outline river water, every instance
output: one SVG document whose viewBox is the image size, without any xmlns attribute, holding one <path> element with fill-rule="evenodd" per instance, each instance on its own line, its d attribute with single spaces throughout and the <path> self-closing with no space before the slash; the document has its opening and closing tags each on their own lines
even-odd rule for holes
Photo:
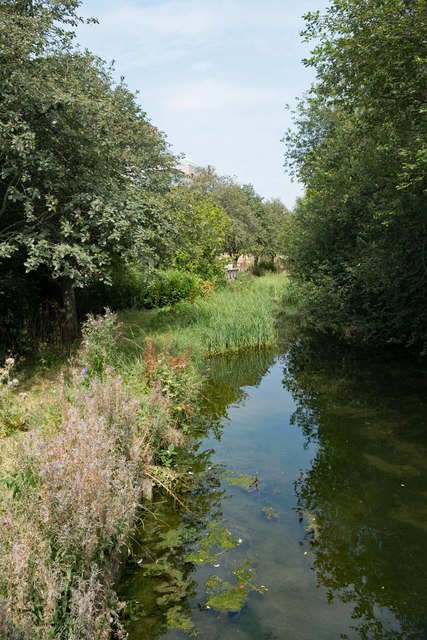
<svg viewBox="0 0 427 640">
<path fill-rule="evenodd" d="M 146 514 L 135 549 L 135 556 L 122 587 L 121 597 L 130 601 L 127 624 L 131 640 L 176 640 L 197 635 L 204 640 L 306 640 L 379 639 L 420 640 L 427 637 L 427 373 L 421 366 L 393 355 L 358 352 L 331 339 L 308 334 L 285 340 L 280 355 L 271 351 L 248 353 L 214 361 L 204 393 L 203 416 L 191 448 L 171 463 L 188 475 L 187 509 L 159 494 Z"/>
</svg>

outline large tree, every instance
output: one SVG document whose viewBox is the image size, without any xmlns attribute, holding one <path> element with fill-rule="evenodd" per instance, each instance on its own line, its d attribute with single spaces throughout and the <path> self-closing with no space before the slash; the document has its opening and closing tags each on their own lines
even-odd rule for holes
<svg viewBox="0 0 427 640">
<path fill-rule="evenodd" d="M 294 273 L 302 278 L 310 291 L 316 317 L 330 324 L 339 324 L 352 333 L 380 341 L 426 344 L 427 308 L 426 230 L 427 216 L 427 115 L 427 13 L 425 0 L 335 0 L 323 15 L 317 12 L 307 15 L 306 38 L 317 42 L 307 63 L 317 71 L 317 81 L 299 105 L 296 117 L 296 129 L 287 135 L 287 161 L 306 186 L 306 194 L 294 212 L 290 251 Z"/>
<path fill-rule="evenodd" d="M 149 222 L 148 193 L 162 189 L 168 182 L 168 172 L 173 162 L 163 138 L 151 124 L 123 83 L 115 84 L 109 71 L 99 59 L 87 52 L 82 53 L 74 48 L 72 29 L 78 21 L 76 10 L 79 3 L 73 0 L 36 2 L 10 1 L 0 3 L 0 243 L 1 269 L 6 270 L 11 257 L 21 263 L 27 272 L 36 272 L 61 283 L 68 338 L 73 338 L 77 331 L 73 288 L 84 285 L 92 278 L 108 279 L 111 265 L 116 258 L 135 248 L 135 239 L 144 237 L 143 229 Z"/>
</svg>

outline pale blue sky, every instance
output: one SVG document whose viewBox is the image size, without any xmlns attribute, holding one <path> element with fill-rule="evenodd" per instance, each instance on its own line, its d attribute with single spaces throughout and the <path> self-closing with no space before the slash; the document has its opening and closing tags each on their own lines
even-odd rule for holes
<svg viewBox="0 0 427 640">
<path fill-rule="evenodd" d="M 256 191 L 265 198 L 279 197 L 291 208 L 301 191 L 300 185 L 291 182 L 283 168 L 284 143 L 279 142 L 290 123 L 290 115 L 285 108 L 286 104 L 295 104 L 295 98 L 307 90 L 314 78 L 313 71 L 304 67 L 300 60 L 309 52 L 299 35 L 304 23 L 301 16 L 308 11 L 323 9 L 328 0 L 176 0 L 84 0 L 79 13 L 98 18 L 99 24 L 79 27 L 78 42 L 109 62 L 114 59 L 117 76 L 125 76 L 129 88 L 134 91 L 139 90 L 139 101 L 153 124 L 165 133 L 174 153 L 184 153 L 197 166 L 213 165 L 220 174 L 235 175 L 240 182 L 252 183 Z"/>
</svg>

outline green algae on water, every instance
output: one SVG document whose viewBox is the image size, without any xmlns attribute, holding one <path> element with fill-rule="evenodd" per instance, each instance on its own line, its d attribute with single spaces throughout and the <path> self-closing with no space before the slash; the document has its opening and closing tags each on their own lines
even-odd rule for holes
<svg viewBox="0 0 427 640">
<path fill-rule="evenodd" d="M 198 566 L 206 564 L 213 564 L 216 560 L 218 555 L 234 548 L 239 544 L 239 540 L 227 529 L 218 522 L 211 523 L 209 532 L 197 542 L 198 548 L 190 550 L 185 556 L 185 561 Z"/>
<path fill-rule="evenodd" d="M 198 634 L 196 629 L 191 618 L 191 612 L 190 615 L 184 612 L 181 606 L 170 607 L 166 613 L 166 618 L 167 626 L 169 630 L 174 630 L 172 629 L 180 630 L 187 634 L 190 637 L 196 637 Z"/>
<path fill-rule="evenodd" d="M 206 606 L 222 612 L 233 613 L 238 613 L 244 606 L 251 592 L 255 592 L 263 594 L 267 591 L 265 585 L 257 585 L 254 581 L 256 577 L 256 572 L 250 561 L 246 561 L 242 566 L 236 568 L 232 572 L 235 577 L 235 581 L 233 584 L 223 580 L 215 574 L 210 576 L 205 583 L 205 590 L 207 597 Z"/>
<path fill-rule="evenodd" d="M 246 474 L 242 474 L 238 476 L 226 476 L 224 479 L 226 482 L 234 486 L 238 486 L 244 489 L 245 491 L 250 492 L 258 491 L 259 487 L 259 479 L 257 475 L 252 476 Z"/>
<path fill-rule="evenodd" d="M 266 516 L 268 520 L 278 519 L 279 515 L 277 511 L 276 511 L 271 507 L 269 507 L 265 506 L 261 508 L 261 510 Z"/>
</svg>

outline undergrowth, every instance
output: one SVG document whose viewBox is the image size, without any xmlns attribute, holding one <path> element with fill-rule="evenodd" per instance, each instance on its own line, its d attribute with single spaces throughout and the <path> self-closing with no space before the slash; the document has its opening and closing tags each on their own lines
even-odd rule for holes
<svg viewBox="0 0 427 640">
<path fill-rule="evenodd" d="M 148 495 L 154 482 L 173 493 L 176 476 L 171 468 L 161 472 L 160 464 L 171 446 L 182 446 L 185 437 L 184 430 L 193 413 L 192 401 L 198 388 L 187 356 L 175 357 L 151 347 L 142 358 L 125 367 L 113 348 L 118 332 L 116 317 L 108 312 L 104 318 L 89 318 L 83 329 L 82 345 L 69 370 L 55 385 L 51 400 L 56 418 L 47 429 L 37 422 L 38 412 L 26 415 L 27 433 L 17 432 L 4 439 L 3 458 L 0 469 L 0 637 L 4 640 L 103 640 L 109 638 L 113 627 L 118 638 L 124 635 L 118 618 L 122 605 L 115 595 L 114 584 L 122 555 L 126 550 L 133 530 L 137 522 L 144 490 Z M 13 402 L 8 383 L 13 362 L 5 364 L 2 389 Z"/>
<path fill-rule="evenodd" d="M 37 401 L 20 389 L 12 369 L 16 363 L 10 357 L 0 371 L 0 418 L 2 445 L 0 460 L 0 634 L 1 640 L 107 640 L 113 628 L 118 639 L 124 634 L 120 622 L 121 604 L 113 590 L 121 562 L 141 513 L 141 501 L 150 497 L 153 485 L 159 485 L 181 503 L 190 478 L 184 482 L 173 466 L 177 450 L 186 442 L 201 381 L 204 360 L 207 356 L 274 344 L 276 337 L 275 317 L 283 306 L 292 311 L 297 302 L 285 276 L 274 275 L 261 278 L 243 277 L 232 285 L 191 302 L 184 301 L 169 309 L 122 314 L 127 327 L 118 324 L 116 315 L 108 311 L 101 317 L 89 316 L 84 326 L 80 350 L 54 382 L 43 388 Z"/>
</svg>

